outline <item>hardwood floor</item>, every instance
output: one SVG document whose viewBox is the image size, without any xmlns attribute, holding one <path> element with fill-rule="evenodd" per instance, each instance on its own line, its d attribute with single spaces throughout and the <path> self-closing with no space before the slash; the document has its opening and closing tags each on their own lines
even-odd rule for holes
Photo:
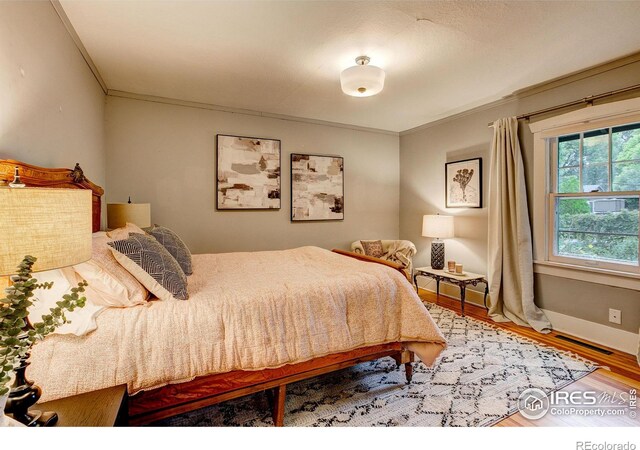
<svg viewBox="0 0 640 450">
<path fill-rule="evenodd" d="M 630 390 L 635 389 L 636 393 L 640 394 L 640 371 L 635 356 L 599 345 L 598 347 L 613 352 L 609 355 L 574 343 L 562 340 L 559 336 L 572 337 L 563 333 L 553 331 L 549 334 L 541 334 L 529 328 L 516 325 L 512 323 L 496 323 L 489 318 L 485 309 L 475 305 L 467 303 L 465 307 L 465 315 L 472 318 L 489 323 L 497 327 L 505 329 L 561 350 L 570 351 L 593 361 L 609 369 L 602 368 L 560 390 L 568 392 L 581 391 L 594 391 L 598 395 L 602 394 L 615 395 L 629 395 Z M 628 413 L 623 416 L 592 416 L 586 417 L 577 415 L 563 416 L 548 414 L 541 419 L 531 421 L 518 413 L 503 420 L 494 426 L 500 427 L 523 426 L 640 426 L 640 418 L 636 417 L 632 418 Z M 437 296 L 432 292 L 420 290 L 420 297 L 424 300 L 460 313 L 460 301 L 443 295 Z M 640 414 L 640 404 L 638 404 L 637 414 Z M 596 345 L 583 340 L 579 340 L 589 344 Z"/>
</svg>

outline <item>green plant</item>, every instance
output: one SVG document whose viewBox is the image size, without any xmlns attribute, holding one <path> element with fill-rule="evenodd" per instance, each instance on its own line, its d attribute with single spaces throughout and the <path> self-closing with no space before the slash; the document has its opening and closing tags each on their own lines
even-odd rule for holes
<svg viewBox="0 0 640 450">
<path fill-rule="evenodd" d="M 43 321 L 32 324 L 28 321 L 29 308 L 34 304 L 32 300 L 35 289 L 50 289 L 54 283 L 39 283 L 32 275 L 32 268 L 37 258 L 30 256 L 26 256 L 18 267 L 18 274 L 11 277 L 12 285 L 5 289 L 6 297 L 0 300 L 0 395 L 6 394 L 9 390 L 8 385 L 12 371 L 19 364 L 21 359 L 27 357 L 29 350 L 34 343 L 41 340 L 60 326 L 69 322 L 65 316 L 65 311 L 70 312 L 85 305 L 86 298 L 79 296 L 87 285 L 86 281 L 82 281 L 59 301 L 54 308 L 50 308 L 50 314 L 43 316 Z"/>
</svg>

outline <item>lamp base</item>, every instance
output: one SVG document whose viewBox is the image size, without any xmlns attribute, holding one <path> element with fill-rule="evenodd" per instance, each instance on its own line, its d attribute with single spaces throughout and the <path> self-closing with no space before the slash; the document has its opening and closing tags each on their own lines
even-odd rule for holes
<svg viewBox="0 0 640 450">
<path fill-rule="evenodd" d="M 445 251 L 444 242 L 437 240 L 439 241 L 433 241 L 431 245 L 431 269 L 441 270 L 444 268 L 445 256 Z"/>
<path fill-rule="evenodd" d="M 27 361 L 28 355 L 20 361 L 20 366 L 15 369 L 15 378 L 10 391 L 5 408 L 5 413 L 9 415 L 15 420 L 29 427 L 54 426 L 58 419 L 57 413 L 53 412 L 29 411 L 29 408 L 37 402 L 41 395 L 41 389 L 30 381 L 26 379 L 25 373 L 26 369 L 29 364 Z"/>
</svg>

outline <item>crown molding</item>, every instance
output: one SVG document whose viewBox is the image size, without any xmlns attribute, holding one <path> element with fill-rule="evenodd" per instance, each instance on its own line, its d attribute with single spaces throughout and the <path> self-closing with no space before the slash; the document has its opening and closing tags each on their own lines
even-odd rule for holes
<svg viewBox="0 0 640 450">
<path fill-rule="evenodd" d="M 623 57 L 611 60 L 583 70 L 577 71 L 534 85 L 516 91 L 512 94 L 520 99 L 527 97 L 549 90 L 568 84 L 592 77 L 628 65 L 636 63 L 640 61 L 640 52 L 636 52 Z"/>
<path fill-rule="evenodd" d="M 237 114 L 262 117 L 294 122 L 304 123 L 366 132 L 395 136 L 399 136 L 398 132 L 387 130 L 360 126 L 341 123 L 273 113 L 224 106 L 183 100 L 144 94 L 140 94 L 123 91 L 109 89 L 107 95 L 113 97 L 123 98 L 192 108 L 209 110 Z"/>
<path fill-rule="evenodd" d="M 613 60 L 582 70 L 574 72 L 534 85 L 515 91 L 511 94 L 495 101 L 435 120 L 413 128 L 399 132 L 400 136 L 408 135 L 452 121 L 467 116 L 496 107 L 511 103 L 536 94 L 596 76 L 600 74 L 632 64 L 640 62 L 640 51 L 626 56 Z"/>
<path fill-rule="evenodd" d="M 59 0 L 50 0 L 50 3 L 64 25 L 67 31 L 92 73 L 105 95 L 107 94 L 108 89 L 96 66 L 70 21 Z"/>
<path fill-rule="evenodd" d="M 399 135 L 402 136 L 413 134 L 426 129 L 430 128 L 461 118 L 489 109 L 511 103 L 519 99 L 512 94 L 500 99 L 486 103 L 482 105 L 471 108 L 461 112 L 452 114 L 447 116 L 400 132 Z"/>
</svg>

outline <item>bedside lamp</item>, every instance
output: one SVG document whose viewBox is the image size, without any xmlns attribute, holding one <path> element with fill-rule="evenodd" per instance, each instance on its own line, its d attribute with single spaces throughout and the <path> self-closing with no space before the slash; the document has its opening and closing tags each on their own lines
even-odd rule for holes
<svg viewBox="0 0 640 450">
<path fill-rule="evenodd" d="M 2 210 L 0 217 L 0 275 L 5 276 L 10 275 L 12 282 L 20 281 L 18 277 L 12 277 L 18 272 L 17 267 L 28 254 L 38 258 L 32 269 L 35 273 L 74 265 L 89 260 L 92 254 L 92 194 L 90 190 L 16 187 L 0 187 L 0 203 Z M 36 403 L 41 394 L 41 389 L 25 378 L 25 371 L 28 364 L 28 353 L 13 370 L 15 378 L 11 387 L 7 404 L 7 412 L 11 412 L 16 420 L 31 425 L 52 425 L 57 421 L 57 414 L 49 412 L 29 411 L 29 407 Z"/>
<path fill-rule="evenodd" d="M 127 223 L 132 223 L 141 228 L 147 228 L 151 226 L 150 203 L 131 203 L 130 197 L 128 203 L 111 203 L 107 204 L 107 226 L 109 229 L 113 229 L 125 227 Z"/>
<path fill-rule="evenodd" d="M 453 216 L 443 216 L 438 214 L 436 215 L 424 215 L 423 219 L 422 236 L 427 237 L 434 238 L 431 245 L 431 268 L 440 270 L 444 269 L 445 253 L 444 241 L 440 240 L 454 237 L 454 227 Z"/>
</svg>

